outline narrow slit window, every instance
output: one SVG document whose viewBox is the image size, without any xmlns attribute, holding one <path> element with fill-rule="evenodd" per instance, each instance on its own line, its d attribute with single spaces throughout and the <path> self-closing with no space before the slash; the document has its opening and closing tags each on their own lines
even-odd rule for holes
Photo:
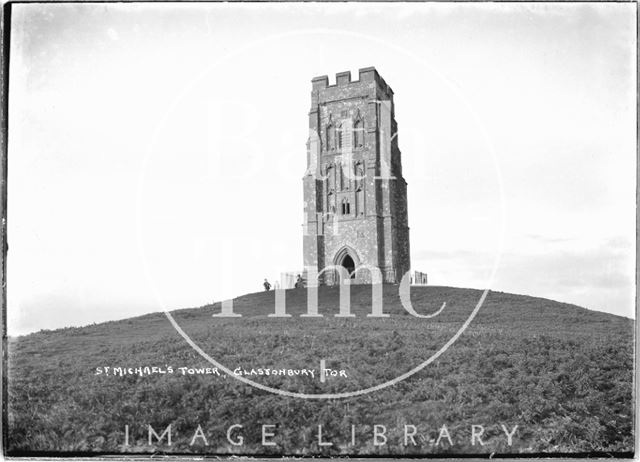
<svg viewBox="0 0 640 462">
<path fill-rule="evenodd" d="M 336 137 L 335 129 L 335 125 L 331 124 L 327 126 L 326 139 L 327 149 L 330 150 L 335 150 L 335 135 Z"/>
<path fill-rule="evenodd" d="M 354 125 L 354 144 L 355 148 L 362 147 L 364 143 L 364 130 L 363 123 L 361 120 L 357 120 Z"/>
</svg>

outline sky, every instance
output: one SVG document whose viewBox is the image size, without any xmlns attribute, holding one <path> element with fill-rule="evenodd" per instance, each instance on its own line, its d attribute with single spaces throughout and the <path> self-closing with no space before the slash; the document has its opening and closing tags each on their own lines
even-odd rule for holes
<svg viewBox="0 0 640 462">
<path fill-rule="evenodd" d="M 281 272 L 302 270 L 302 176 L 305 170 L 311 78 L 327 74 L 332 84 L 338 72 L 374 66 L 394 91 L 404 175 L 407 182 L 412 269 L 428 273 L 430 284 L 496 290 L 543 297 L 629 317 L 634 315 L 636 142 L 636 5 L 632 3 L 433 3 L 378 4 L 205 4 L 13 4 L 9 82 L 7 312 L 9 335 L 124 318 L 161 310 L 196 306 L 262 289 L 262 279 L 279 280 Z"/>
</svg>

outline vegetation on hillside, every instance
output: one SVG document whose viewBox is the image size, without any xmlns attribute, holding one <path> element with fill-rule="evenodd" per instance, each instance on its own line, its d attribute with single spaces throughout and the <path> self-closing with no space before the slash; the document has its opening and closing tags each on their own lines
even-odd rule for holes
<svg viewBox="0 0 640 462">
<path fill-rule="evenodd" d="M 467 330 L 446 352 L 426 368 L 400 383 L 366 395 L 342 399 L 320 400 L 285 397 L 259 390 L 224 374 L 205 373 L 212 365 L 187 344 L 162 313 L 84 327 L 41 332 L 9 340 L 8 383 L 8 450 L 10 454 L 92 451 L 97 452 L 338 455 L 403 454 L 632 452 L 633 448 L 633 320 L 539 298 L 492 292 Z M 185 333 L 205 352 L 232 370 L 315 370 L 314 375 L 252 375 L 245 378 L 279 389 L 311 394 L 352 391 L 376 385 L 411 370 L 441 348 L 464 323 L 480 298 L 481 291 L 442 287 L 413 287 L 411 299 L 418 313 L 435 313 L 445 301 L 446 309 L 433 319 L 416 319 L 400 306 L 396 285 L 384 289 L 384 318 L 365 317 L 371 309 L 370 286 L 351 286 L 352 318 L 338 318 L 338 288 L 322 287 L 318 304 L 322 318 L 299 317 L 306 308 L 306 289 L 286 291 L 288 318 L 267 317 L 274 309 L 274 292 L 251 294 L 235 299 L 235 312 L 243 314 L 238 318 L 216 318 L 220 305 L 174 311 L 173 316 Z M 171 424 L 172 445 L 166 440 L 149 445 L 149 424 L 159 435 Z M 320 360 L 329 368 L 345 374 L 320 379 Z M 134 374 L 113 373 L 113 367 L 133 368 Z M 180 367 L 203 370 L 200 374 L 181 373 Z M 276 446 L 262 445 L 263 432 L 275 434 L 266 438 Z M 136 367 L 157 367 L 141 375 L 134 372 Z M 333 445 L 320 445 L 317 425 L 322 425 L 322 441 Z M 129 446 L 125 446 L 125 425 L 128 429 Z M 516 427 L 510 444 L 506 434 Z M 472 434 L 481 431 L 481 444 Z M 194 438 L 199 426 L 204 437 Z M 416 435 L 405 441 L 406 432 Z"/>
</svg>

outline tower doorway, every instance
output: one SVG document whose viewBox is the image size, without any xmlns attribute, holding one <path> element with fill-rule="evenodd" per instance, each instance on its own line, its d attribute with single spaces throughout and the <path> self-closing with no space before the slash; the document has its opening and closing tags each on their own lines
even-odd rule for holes
<svg viewBox="0 0 640 462">
<path fill-rule="evenodd" d="M 349 274 L 350 279 L 355 279 L 355 265 L 354 261 L 351 256 L 348 253 L 342 260 L 341 265 L 346 268 L 346 269 Z"/>
</svg>

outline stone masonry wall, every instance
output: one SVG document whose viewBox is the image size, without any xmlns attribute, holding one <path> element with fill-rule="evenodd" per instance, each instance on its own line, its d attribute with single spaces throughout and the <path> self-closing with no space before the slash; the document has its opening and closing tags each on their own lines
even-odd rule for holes
<svg viewBox="0 0 640 462">
<path fill-rule="evenodd" d="M 362 265 L 379 268 L 385 282 L 398 282 L 410 267 L 406 188 L 402 172 L 400 154 L 396 139 L 392 139 L 397 127 L 394 116 L 393 92 L 373 67 L 359 70 L 359 79 L 352 82 L 350 72 L 336 74 L 336 84 L 329 86 L 327 76 L 312 79 L 311 109 L 309 115 L 310 136 L 307 146 L 307 170 L 303 179 L 303 187 L 305 215 L 303 247 L 305 269 L 310 268 L 318 272 L 331 265 L 347 265 L 347 254 L 356 266 Z M 371 282 L 369 271 L 357 271 L 356 282 Z M 327 283 L 334 283 L 333 271 L 328 271 L 322 280 Z M 396 178 L 386 179 L 390 175 Z"/>
</svg>

